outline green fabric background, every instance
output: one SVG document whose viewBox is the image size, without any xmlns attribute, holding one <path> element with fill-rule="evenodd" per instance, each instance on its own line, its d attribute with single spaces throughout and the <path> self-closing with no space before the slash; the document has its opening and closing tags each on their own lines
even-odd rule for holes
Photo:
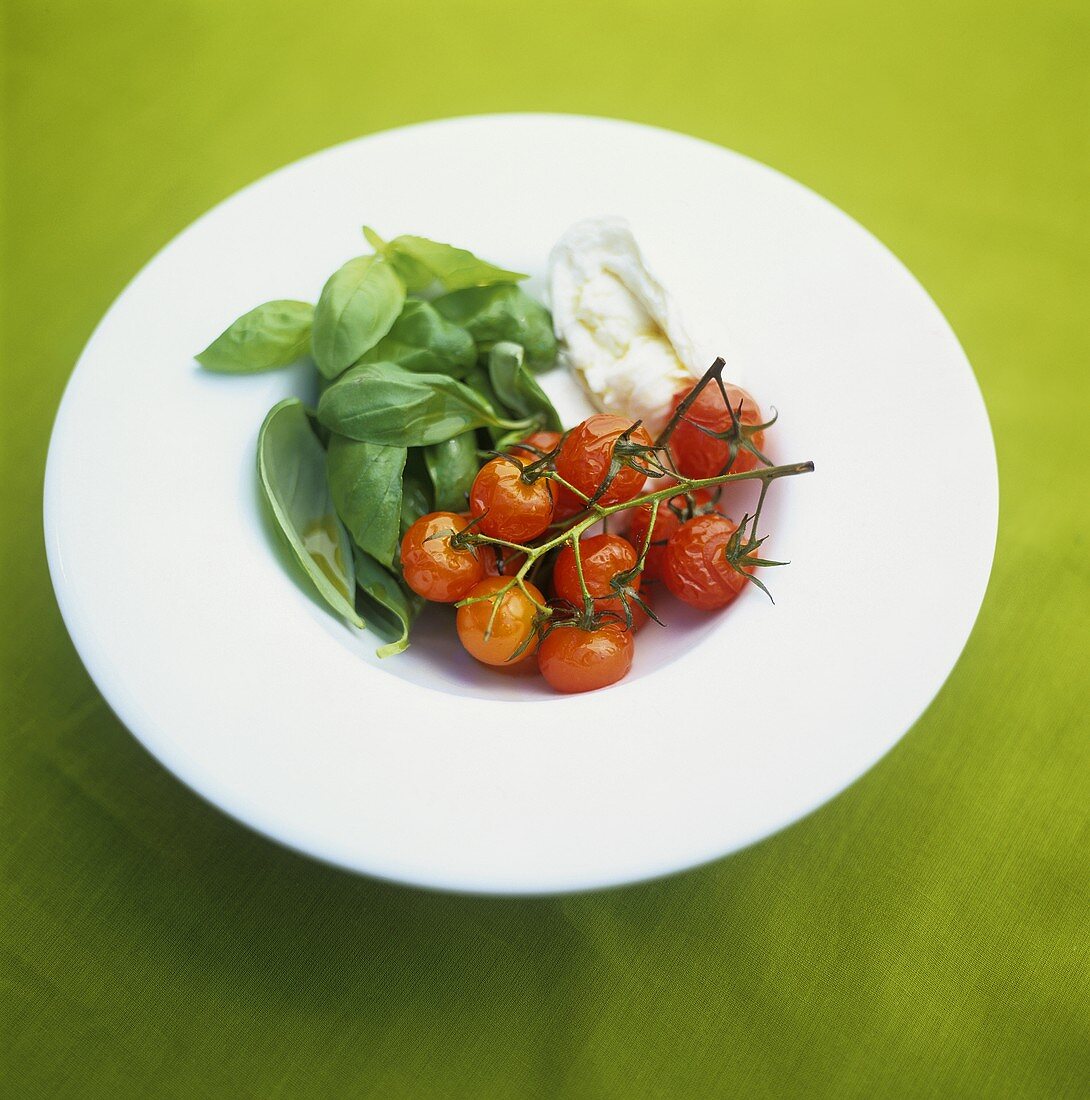
<svg viewBox="0 0 1090 1100">
<path fill-rule="evenodd" d="M 1090 5 L 1073 2 L 773 2 L 562 0 L 448 3 L 9 0 L 5 7 L 2 571 L 0 1094 L 15 1097 L 373 1096 L 377 1097 L 1078 1096 L 1090 1095 L 1090 658 L 1086 404 L 1090 396 Z M 567 899 L 510 901 L 440 896 L 351 877 L 282 850 L 226 819 L 165 774 L 110 714 L 76 658 L 53 602 L 42 549 L 39 496 L 49 428 L 67 375 L 98 317 L 152 253 L 212 204 L 265 172 L 336 141 L 415 120 L 462 113 L 533 109 L 623 116 L 692 133 L 768 161 L 829 197 L 891 245 L 930 290 L 962 339 L 982 385 L 996 433 L 1003 498 L 999 543 L 990 592 L 965 654 L 928 714 L 886 760 L 832 804 L 778 836 L 710 867 L 654 884 Z M 907 515 L 905 537 L 920 540 L 919 585 L 942 564 L 942 533 Z"/>
</svg>

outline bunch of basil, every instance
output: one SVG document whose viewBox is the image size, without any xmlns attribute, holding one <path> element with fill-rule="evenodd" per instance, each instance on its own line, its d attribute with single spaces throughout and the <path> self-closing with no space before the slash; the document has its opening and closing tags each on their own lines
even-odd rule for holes
<svg viewBox="0 0 1090 1100">
<path fill-rule="evenodd" d="M 557 348 L 548 311 L 516 285 L 524 275 L 497 267 L 460 248 L 410 235 L 386 242 L 367 227 L 363 232 L 376 252 L 350 260 L 327 280 L 316 305 L 290 300 L 269 301 L 244 314 L 195 358 L 206 370 L 243 375 L 285 366 L 309 357 L 317 367 L 320 398 L 314 411 L 293 397 L 277 404 L 265 419 L 258 438 L 258 471 L 268 507 L 292 554 L 325 602 L 353 625 L 369 627 L 389 641 L 377 651 L 381 657 L 403 651 L 421 602 L 402 582 L 398 557 L 400 538 L 415 519 L 432 510 L 463 511 L 484 450 L 501 450 L 539 428 L 562 429 L 557 413 L 532 374 L 553 366 Z"/>
</svg>

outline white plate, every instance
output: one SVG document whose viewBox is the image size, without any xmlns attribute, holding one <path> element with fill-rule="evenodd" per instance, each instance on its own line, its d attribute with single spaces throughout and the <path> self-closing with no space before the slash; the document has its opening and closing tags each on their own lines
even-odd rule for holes
<svg viewBox="0 0 1090 1100">
<path fill-rule="evenodd" d="M 45 516 L 50 567 L 63 615 L 84 663 L 119 717 L 166 766 L 213 803 L 272 838 L 342 866 L 411 883 L 487 892 L 544 892 L 603 886 L 663 874 L 729 853 L 794 821 L 841 790 L 887 752 L 926 708 L 958 658 L 980 606 L 992 562 L 997 519 L 997 472 L 987 416 L 969 364 L 937 307 L 895 257 L 850 218 L 799 184 L 747 158 L 688 137 L 623 122 L 567 116 L 505 115 L 432 122 L 353 141 L 281 169 L 214 208 L 157 255 L 109 310 L 80 359 L 57 416 L 46 475 Z M 256 506 L 255 434 L 269 406 L 305 386 L 301 372 L 232 379 L 201 373 L 190 357 L 237 315 L 269 297 L 315 299 L 327 273 L 364 248 L 358 228 L 365 221 L 387 236 L 408 231 L 463 245 L 496 262 L 540 276 L 551 244 L 573 220 L 602 213 L 625 215 L 691 322 L 729 360 L 729 374 L 782 413 L 771 443 L 777 461 L 814 459 L 817 473 L 777 483 L 769 510 L 770 550 L 794 563 L 771 573 L 775 607 L 753 588 L 721 616 L 685 616 L 670 606 L 671 629 L 643 631 L 634 673 L 615 689 L 567 698 L 475 667 L 440 622 L 403 656 L 378 662 L 373 642 L 332 620 L 282 568 Z M 548 380 L 569 415 L 579 416 L 579 402 L 556 374 Z"/>
</svg>

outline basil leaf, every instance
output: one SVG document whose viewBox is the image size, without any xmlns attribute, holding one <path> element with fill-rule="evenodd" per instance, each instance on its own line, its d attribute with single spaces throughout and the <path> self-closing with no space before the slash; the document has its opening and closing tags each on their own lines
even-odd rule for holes
<svg viewBox="0 0 1090 1100">
<path fill-rule="evenodd" d="M 529 367 L 536 372 L 547 369 L 555 363 L 557 348 L 550 314 L 542 305 L 516 286 L 508 283 L 460 290 L 437 297 L 432 304 L 444 317 L 467 330 L 476 342 L 479 353 L 486 354 L 496 342 L 509 341 L 523 345 Z"/>
<path fill-rule="evenodd" d="M 413 299 L 406 301 L 401 313 L 388 333 L 376 345 L 363 355 L 361 362 L 388 361 L 412 371 L 443 373 L 459 377 L 476 362 L 476 349 L 472 337 L 463 329 L 445 319 L 428 303 L 421 300 Z"/>
<path fill-rule="evenodd" d="M 500 411 L 506 411 L 494 390 L 489 379 L 487 371 L 482 367 L 478 365 L 465 375 L 463 383 L 471 388 L 486 401 L 493 410 Z M 484 429 L 494 447 L 501 439 L 510 434 L 510 430 L 491 426 Z"/>
<path fill-rule="evenodd" d="M 400 531 L 402 538 L 411 525 L 422 516 L 434 510 L 431 483 L 423 456 L 423 450 L 418 447 L 409 450 L 402 482 L 402 501 L 400 525 Z"/>
<path fill-rule="evenodd" d="M 356 626 L 364 625 L 354 609 L 354 562 L 350 540 L 335 511 L 327 481 L 325 452 L 310 427 L 305 409 L 299 399 L 289 398 L 274 406 L 261 427 L 258 440 L 258 470 L 264 494 L 277 525 L 293 554 L 318 592 L 331 608 Z"/>
<path fill-rule="evenodd" d="M 364 227 L 364 233 L 370 243 L 392 263 L 410 291 L 425 290 L 437 281 L 447 291 L 499 283 L 513 283 L 528 277 L 524 274 L 504 269 L 478 258 L 470 251 L 418 236 L 402 235 L 387 243 L 368 227 Z"/>
<path fill-rule="evenodd" d="M 523 425 L 498 418 L 488 404 L 471 389 L 446 375 L 415 373 L 389 363 L 365 363 L 348 371 L 322 394 L 318 408 L 319 421 L 335 432 L 359 440 L 391 446 L 428 446 L 482 426 L 517 429 Z"/>
<path fill-rule="evenodd" d="M 459 512 L 466 510 L 468 495 L 479 468 L 475 431 L 469 431 L 446 441 L 424 448 L 423 455 L 434 489 L 434 510 Z"/>
<path fill-rule="evenodd" d="M 532 417 L 536 419 L 540 427 L 562 432 L 563 425 L 552 403 L 525 365 L 523 348 L 519 345 L 507 342 L 501 342 L 494 345 L 489 355 L 488 367 L 489 377 L 493 389 L 508 411 L 520 417 Z"/>
<path fill-rule="evenodd" d="M 264 303 L 242 315 L 195 358 L 207 370 L 219 373 L 248 374 L 286 366 L 304 357 L 309 351 L 314 308 L 310 303 L 291 300 L 277 300 Z"/>
<path fill-rule="evenodd" d="M 402 447 L 388 447 L 332 435 L 327 454 L 327 467 L 330 492 L 338 514 L 357 546 L 386 566 L 393 565 L 400 537 L 399 527 L 402 501 L 402 477 L 408 451 Z"/>
<path fill-rule="evenodd" d="M 376 650 L 377 657 L 383 658 L 402 652 L 409 646 L 408 636 L 411 624 L 422 608 L 424 601 L 404 588 L 390 572 L 358 547 L 354 550 L 357 585 L 357 605 L 369 628 L 389 642 Z"/>
<path fill-rule="evenodd" d="M 369 255 L 350 260 L 327 280 L 315 310 L 312 341 L 315 360 L 321 372 L 328 378 L 334 378 L 357 360 L 387 334 L 400 313 L 405 299 L 405 288 L 393 269 L 381 256 Z"/>
</svg>

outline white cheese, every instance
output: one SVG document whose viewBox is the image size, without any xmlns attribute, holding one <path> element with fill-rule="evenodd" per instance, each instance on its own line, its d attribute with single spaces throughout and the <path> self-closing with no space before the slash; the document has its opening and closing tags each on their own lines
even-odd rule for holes
<svg viewBox="0 0 1090 1100">
<path fill-rule="evenodd" d="M 691 385 L 699 372 L 694 347 L 682 323 L 675 303 L 647 266 L 627 222 L 614 216 L 582 220 L 571 227 L 554 246 L 549 261 L 550 300 L 561 358 L 598 410 L 643 420 L 653 434 L 667 419 L 673 394 Z"/>
</svg>

